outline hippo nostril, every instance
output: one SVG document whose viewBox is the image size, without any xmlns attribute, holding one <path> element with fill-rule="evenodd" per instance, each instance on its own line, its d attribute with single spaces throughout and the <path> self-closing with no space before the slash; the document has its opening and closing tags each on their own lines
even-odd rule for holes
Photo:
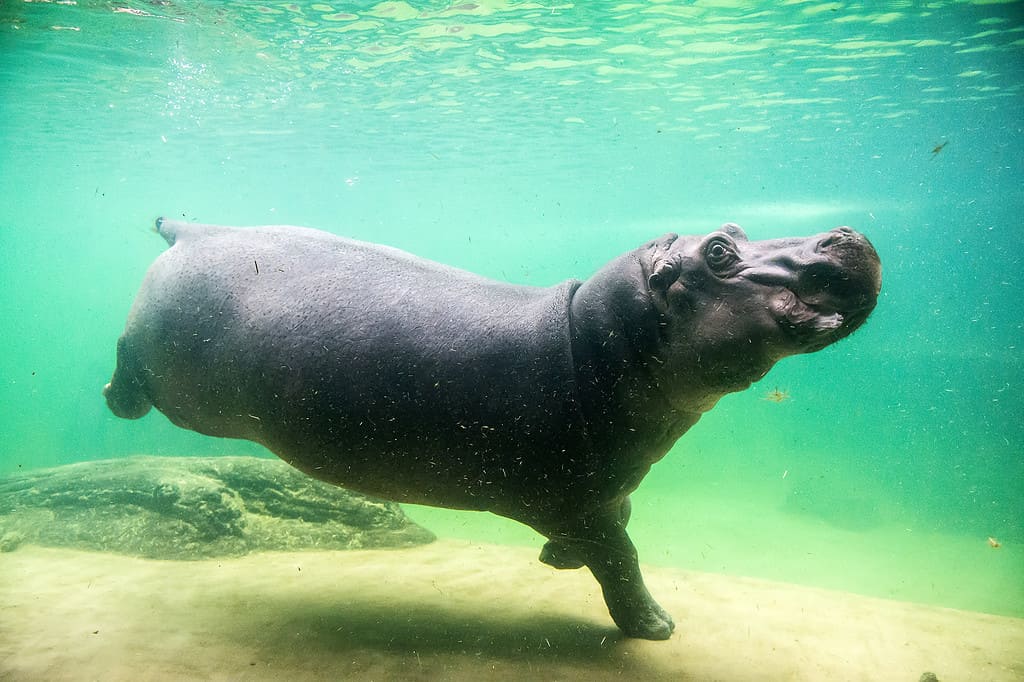
<svg viewBox="0 0 1024 682">
<path fill-rule="evenodd" d="M 859 235 L 852 229 L 844 226 L 836 228 L 827 233 L 819 242 L 817 246 L 818 251 L 826 250 L 838 245 L 852 241 L 856 241 Z"/>
</svg>

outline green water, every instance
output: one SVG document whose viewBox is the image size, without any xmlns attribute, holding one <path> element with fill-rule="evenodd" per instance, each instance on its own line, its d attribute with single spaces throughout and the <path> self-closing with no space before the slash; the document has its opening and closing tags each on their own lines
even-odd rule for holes
<svg viewBox="0 0 1024 682">
<path fill-rule="evenodd" d="M 706 232 L 726 221 L 740 222 L 752 238 L 811 234 L 846 223 L 868 234 L 885 264 L 883 294 L 872 320 L 850 339 L 814 355 L 786 359 L 749 391 L 724 398 L 654 470 L 635 497 L 632 531 L 644 562 L 796 582 L 1024 617 L 1024 405 L 1021 398 L 1024 172 L 1024 4 L 994 2 L 640 2 L 292 3 L 83 0 L 43 1 L 0 0 L 0 313 L 5 331 L 0 359 L 0 473 L 140 453 L 165 455 L 266 454 L 254 444 L 205 438 L 173 427 L 158 413 L 134 423 L 110 415 L 99 393 L 113 368 L 115 344 L 141 276 L 165 244 L 150 228 L 158 214 L 228 224 L 298 223 L 387 244 L 496 278 L 539 286 L 586 275 L 610 258 L 666 231 Z M 442 535 L 538 545 L 533 533 L 490 516 L 414 508 L 409 513 Z M 782 403 L 764 400 L 775 387 L 789 395 Z"/>
</svg>

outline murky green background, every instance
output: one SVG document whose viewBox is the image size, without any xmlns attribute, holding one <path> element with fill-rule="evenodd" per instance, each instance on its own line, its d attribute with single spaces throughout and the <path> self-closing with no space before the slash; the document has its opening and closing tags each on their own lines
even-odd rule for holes
<svg viewBox="0 0 1024 682">
<path fill-rule="evenodd" d="M 297 223 L 391 245 L 504 280 L 541 285 L 588 274 L 612 257 L 666 231 L 707 232 L 727 220 L 741 223 L 752 238 L 811 234 L 846 223 L 868 234 L 884 259 L 884 290 L 877 311 L 861 332 L 822 353 L 785 360 L 750 391 L 725 398 L 654 470 L 635 498 L 632 532 L 644 562 L 807 583 L 887 597 L 1024 616 L 1024 406 L 1021 398 L 1024 174 L 1024 4 L 1000 2 L 661 2 L 270 3 L 157 0 L 0 1 L 0 473 L 138 453 L 176 455 L 261 453 L 255 445 L 206 438 L 174 428 L 157 412 L 136 423 L 109 415 L 99 392 L 113 368 L 115 344 L 141 276 L 165 244 L 150 228 L 158 214 L 228 224 Z M 530 531 L 488 516 L 413 508 L 411 514 L 442 535 L 540 545 Z M 764 399 L 776 387 L 790 396 L 778 404 Z"/>
</svg>

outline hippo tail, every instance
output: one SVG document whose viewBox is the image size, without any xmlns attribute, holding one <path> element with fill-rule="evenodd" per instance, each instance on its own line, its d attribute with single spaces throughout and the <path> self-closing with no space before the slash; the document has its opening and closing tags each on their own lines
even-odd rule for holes
<svg viewBox="0 0 1024 682">
<path fill-rule="evenodd" d="M 188 223 L 174 220 L 164 217 L 160 217 L 155 222 L 155 229 L 167 242 L 169 246 L 173 246 L 179 239 L 188 239 L 194 236 L 205 234 L 217 229 L 225 229 L 218 226 L 194 223 Z"/>
</svg>

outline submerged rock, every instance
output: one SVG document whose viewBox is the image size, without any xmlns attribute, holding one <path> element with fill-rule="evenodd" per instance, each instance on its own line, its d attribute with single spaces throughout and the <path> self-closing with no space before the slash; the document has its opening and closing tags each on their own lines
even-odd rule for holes
<svg viewBox="0 0 1024 682">
<path fill-rule="evenodd" d="M 373 498 L 314 480 L 279 460 L 250 457 L 183 458 L 138 456 L 124 459 L 92 461 L 0 477 L 0 551 L 10 551 L 23 543 L 121 553 L 159 559 L 193 559 L 244 554 L 258 551 L 329 550 L 412 546 L 434 541 L 434 534 L 409 520 L 397 504 Z"/>
</svg>

